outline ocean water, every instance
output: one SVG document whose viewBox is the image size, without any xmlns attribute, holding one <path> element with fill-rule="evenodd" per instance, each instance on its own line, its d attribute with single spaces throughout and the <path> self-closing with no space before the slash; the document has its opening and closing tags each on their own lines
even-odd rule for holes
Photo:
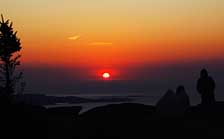
<svg viewBox="0 0 224 139">
<path fill-rule="evenodd" d="M 143 96 L 131 95 L 123 96 L 125 95 L 118 96 L 110 95 L 106 94 L 108 95 L 96 95 L 90 96 L 83 95 L 85 96 L 79 95 L 73 95 L 76 96 L 83 98 L 98 99 L 98 100 L 103 99 L 120 98 L 125 99 L 123 98 L 127 98 L 130 100 L 118 101 L 120 102 L 115 101 L 111 101 L 105 102 L 107 101 L 99 102 L 82 103 L 70 104 L 66 104 L 66 103 L 54 105 L 49 105 L 45 106 L 49 108 L 49 107 L 72 106 L 82 106 L 83 108 L 81 112 L 83 112 L 88 111 L 88 110 L 93 108 L 102 106 L 112 104 L 130 103 L 139 103 L 149 105 L 155 105 L 157 101 L 158 101 L 160 97 L 158 95 L 157 97 L 153 96 Z M 60 95 L 55 95 L 58 96 L 62 96 Z"/>
<path fill-rule="evenodd" d="M 115 101 L 111 101 L 105 102 L 107 101 L 99 102 L 82 103 L 70 104 L 65 103 L 53 105 L 49 105 L 45 106 L 48 108 L 52 107 L 56 107 L 75 106 L 82 106 L 82 110 L 81 113 L 82 113 L 89 110 L 93 108 L 107 105 L 112 104 L 131 103 L 139 103 L 147 105 L 156 105 L 156 104 L 165 93 L 158 93 L 155 95 L 147 95 L 143 93 L 137 92 L 139 93 L 127 93 L 127 92 L 120 95 L 113 95 L 117 93 L 107 94 L 99 94 L 89 95 L 84 93 L 84 95 L 76 94 L 78 95 L 71 95 L 74 96 L 84 98 L 94 99 L 98 99 L 98 100 L 102 99 L 121 98 L 127 98 L 130 100 L 118 101 L 120 102 Z M 195 105 L 201 102 L 199 97 L 192 96 L 190 97 L 191 105 Z M 70 95 L 61 95 L 56 94 L 52 96 L 72 96 Z M 129 95 L 126 95 L 127 94 Z"/>
<path fill-rule="evenodd" d="M 75 96 L 85 98 L 95 99 L 110 98 L 130 98 L 130 101 L 118 102 L 110 102 L 112 101 L 106 102 L 89 103 L 63 104 L 59 104 L 51 106 L 47 106 L 47 107 L 70 106 L 83 106 L 83 111 L 85 111 L 95 107 L 111 104 L 124 103 L 140 103 L 148 105 L 155 105 L 159 100 L 166 92 L 169 89 L 175 90 L 177 86 L 177 83 L 184 84 L 187 93 L 190 99 L 191 105 L 195 105 L 200 103 L 200 97 L 196 90 L 195 81 L 185 82 L 181 81 L 153 82 L 129 82 L 115 81 L 101 82 L 103 81 L 98 82 L 94 81 L 94 82 L 88 81 L 90 82 L 72 82 L 64 84 L 54 84 L 46 83 L 41 85 L 36 83 L 35 86 L 31 86 L 26 89 L 26 93 L 37 94 L 44 94 L 52 96 Z M 216 91 L 216 98 L 219 102 L 224 100 L 224 94 L 221 87 L 219 82 Z"/>
</svg>

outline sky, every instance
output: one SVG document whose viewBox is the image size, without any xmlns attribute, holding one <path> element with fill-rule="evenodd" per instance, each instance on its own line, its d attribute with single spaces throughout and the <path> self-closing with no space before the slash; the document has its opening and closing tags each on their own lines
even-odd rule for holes
<svg viewBox="0 0 224 139">
<path fill-rule="evenodd" d="M 101 74 L 106 71 L 111 73 L 111 79 L 118 80 L 135 80 L 152 79 L 169 78 L 173 75 L 183 74 L 185 67 L 190 67 L 189 74 L 194 73 L 196 74 L 201 67 L 209 67 L 213 71 L 220 71 L 212 73 L 218 77 L 223 68 L 221 64 L 224 60 L 224 2 L 223 0 L 0 0 L 0 11 L 4 17 L 13 21 L 15 30 L 17 30 L 22 43 L 22 63 L 27 75 L 30 80 L 40 76 L 44 72 L 51 77 L 58 77 L 57 80 L 63 78 L 58 74 L 62 74 L 64 79 L 71 78 L 78 80 L 101 80 Z"/>
</svg>

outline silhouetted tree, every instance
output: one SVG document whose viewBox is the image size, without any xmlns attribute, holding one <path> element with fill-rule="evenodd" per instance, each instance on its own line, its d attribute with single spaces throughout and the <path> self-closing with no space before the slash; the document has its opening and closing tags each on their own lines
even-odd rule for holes
<svg viewBox="0 0 224 139">
<path fill-rule="evenodd" d="M 13 27 L 13 23 L 8 20 L 5 21 L 3 17 L 3 15 L 1 15 L 0 28 L 0 92 L 1 90 L 0 95 L 5 97 L 10 98 L 15 92 L 15 87 L 16 83 L 22 76 L 22 72 L 18 73 L 17 71 L 16 73 L 16 67 L 21 64 L 20 63 L 19 59 L 21 56 L 21 55 L 17 53 L 21 50 L 21 45 L 20 40 L 17 36 L 17 32 L 14 32 Z"/>
</svg>

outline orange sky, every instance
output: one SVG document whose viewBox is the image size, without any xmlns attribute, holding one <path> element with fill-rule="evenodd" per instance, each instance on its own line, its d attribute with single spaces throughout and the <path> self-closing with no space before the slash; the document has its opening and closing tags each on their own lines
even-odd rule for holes
<svg viewBox="0 0 224 139">
<path fill-rule="evenodd" d="M 40 0 L 36 1 L 24 0 L 0 0 L 1 10 L 5 17 L 11 19 L 14 23 L 15 30 L 18 30 L 22 43 L 23 48 L 22 53 L 22 61 L 24 65 L 44 65 L 78 67 L 88 67 L 91 71 L 106 69 L 123 69 L 127 66 L 140 65 L 146 64 L 152 66 L 160 64 L 175 63 L 184 61 L 191 62 L 203 60 L 224 59 L 223 53 L 224 51 L 224 2 L 221 0 L 134 0 L 77 0 L 73 1 L 67 0 Z"/>
</svg>

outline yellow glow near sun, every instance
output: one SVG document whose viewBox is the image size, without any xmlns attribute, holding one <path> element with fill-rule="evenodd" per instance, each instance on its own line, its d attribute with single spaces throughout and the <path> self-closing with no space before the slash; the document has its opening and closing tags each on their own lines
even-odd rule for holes
<svg viewBox="0 0 224 139">
<path fill-rule="evenodd" d="M 103 73 L 102 77 L 105 79 L 106 79 L 110 78 L 110 74 L 108 73 Z"/>
</svg>

